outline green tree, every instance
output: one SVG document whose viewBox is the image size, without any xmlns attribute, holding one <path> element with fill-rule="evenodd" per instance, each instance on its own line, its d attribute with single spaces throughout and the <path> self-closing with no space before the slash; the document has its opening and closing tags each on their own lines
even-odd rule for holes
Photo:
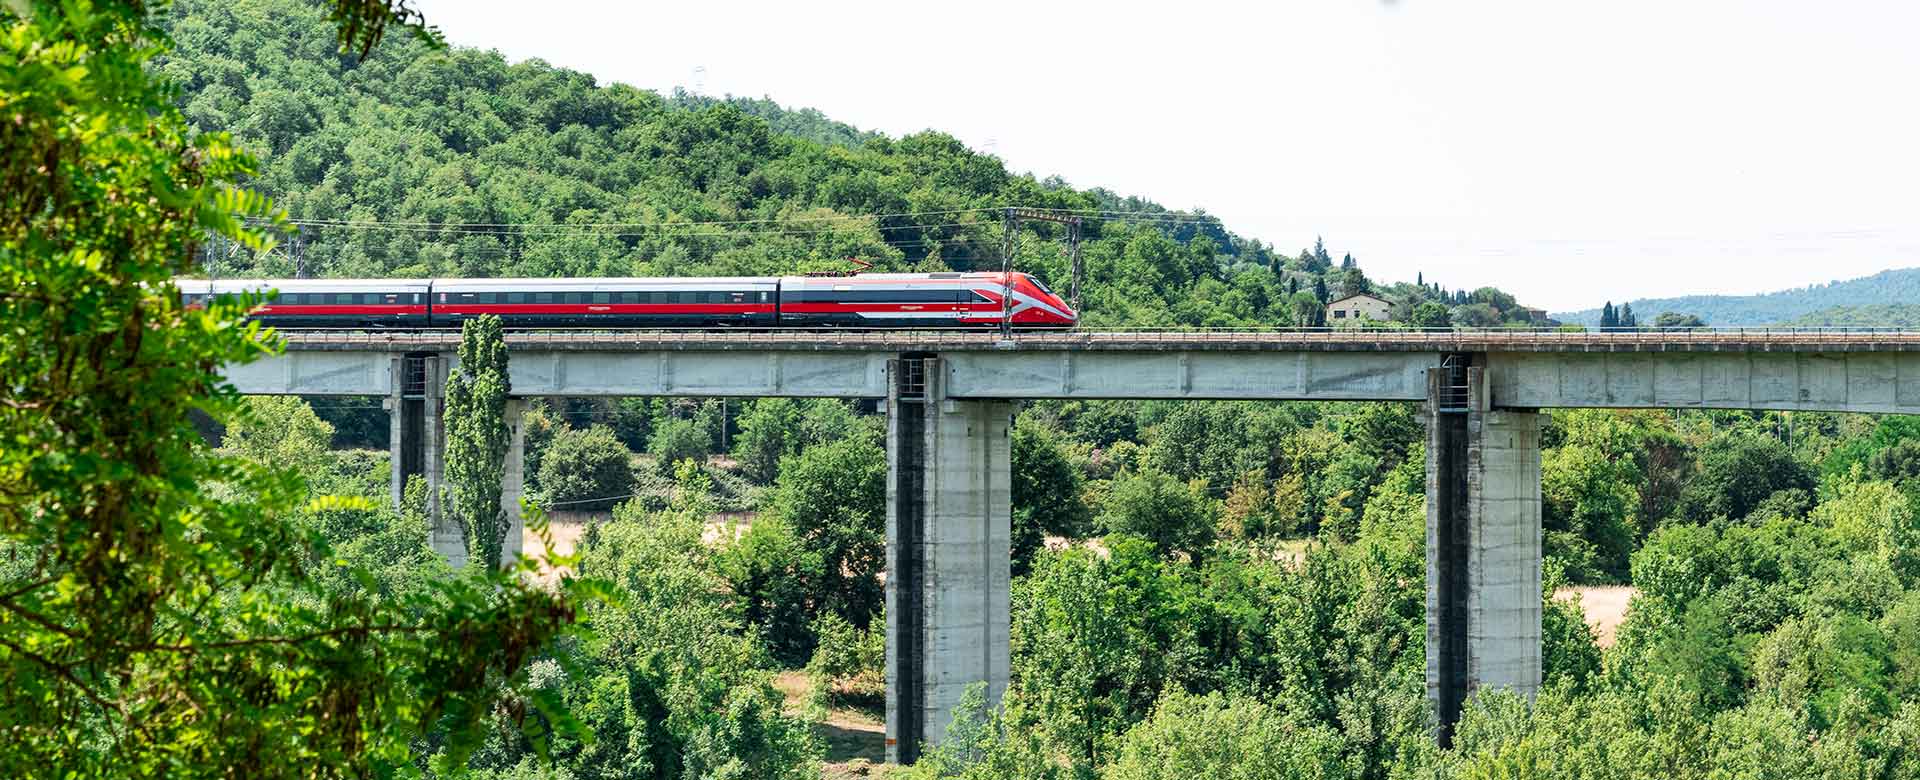
<svg viewBox="0 0 1920 780">
<path fill-rule="evenodd" d="M 885 565 L 885 501 L 886 457 L 883 450 L 872 442 L 856 439 L 829 443 L 809 449 L 784 464 L 769 503 L 769 512 L 789 525 L 799 539 L 804 555 L 811 615 L 832 611 L 863 629 L 880 609 L 883 595 L 877 575 Z"/>
<path fill-rule="evenodd" d="M 253 171 L 252 161 L 220 135 L 193 133 L 156 68 L 168 42 L 150 26 L 149 8 L 131 3 L 27 2 L 0 6 L 0 98 L 8 117 L 0 136 L 0 274 L 9 280 L 0 299 L 0 385 L 7 388 L 0 416 L 0 542 L 9 559 L 0 575 L 0 720 L 9 725 L 0 747 L 0 775 L 23 777 L 290 777 L 382 775 L 414 762 L 413 745 L 430 731 L 455 764 L 480 740 L 484 718 L 532 657 L 571 621 L 570 593 L 524 586 L 516 573 L 479 572 L 438 582 L 435 591 L 389 598 L 370 591 L 326 591 L 307 571 L 335 564 L 325 541 L 295 517 L 302 510 L 365 506 L 353 499 L 308 499 L 299 474 L 207 451 L 187 418 L 195 408 L 225 422 L 247 413 L 215 370 L 274 352 L 272 337 L 241 322 L 246 303 L 221 301 L 204 310 L 184 310 L 173 283 L 208 235 L 257 251 L 271 247 L 269 235 L 244 226 L 242 219 L 278 219 L 266 198 L 230 186 Z M 385 3 L 338 8 L 350 40 L 374 40 Z"/>
<path fill-rule="evenodd" d="M 1682 490 L 1679 500 L 1680 513 L 1689 520 L 1703 522 L 1716 517 L 1743 519 L 1765 499 L 1778 491 L 1791 489 L 1810 490 L 1815 487 L 1811 471 L 1798 461 L 1784 444 L 1769 437 L 1732 433 L 1711 439 L 1698 453 L 1698 474 Z"/>
<path fill-rule="evenodd" d="M 702 473 L 688 469 L 677 487 L 678 498 L 669 510 L 648 514 L 631 502 L 616 508 L 612 521 L 597 525 L 582 537 L 578 573 L 607 582 L 615 597 L 589 607 L 583 619 L 594 627 L 592 635 L 559 648 L 561 654 L 536 677 L 543 694 L 561 700 L 593 739 L 557 739 L 550 747 L 558 772 L 542 768 L 533 745 L 525 740 L 498 740 L 474 762 L 495 777 L 664 778 L 763 778 L 789 780 L 819 777 L 808 724 L 784 714 L 762 651 L 741 619 L 736 601 L 714 564 L 715 552 L 702 541 L 706 500 Z M 510 725 L 513 713 L 501 712 L 497 725 Z"/>
<path fill-rule="evenodd" d="M 222 451 L 264 465 L 277 465 L 302 471 L 318 466 L 325 458 L 334 429 L 319 417 L 306 402 L 292 396 L 265 396 L 244 398 L 245 414 L 238 416 L 226 427 L 221 444 Z"/>
<path fill-rule="evenodd" d="M 607 426 L 595 426 L 586 430 L 563 428 L 555 434 L 541 461 L 540 482 L 543 506 L 573 510 L 601 510 L 610 508 L 628 498 L 634 491 L 635 482 L 631 463 L 632 455 Z"/>
<path fill-rule="evenodd" d="M 810 561 L 801 541 L 788 523 L 776 517 L 763 516 L 756 519 L 745 533 L 722 548 L 715 558 L 716 570 L 727 580 L 730 590 L 742 600 L 743 617 L 747 623 L 758 628 L 761 636 L 776 661 L 788 666 L 804 664 L 814 650 L 810 586 L 810 574 L 819 567 Z"/>
<path fill-rule="evenodd" d="M 1216 691 L 1200 697 L 1175 689 L 1161 699 L 1148 719 L 1131 728 L 1119 745 L 1115 759 L 1101 775 L 1114 780 L 1191 780 L 1197 777 L 1239 780 L 1332 780 L 1349 776 L 1338 756 L 1344 741 L 1329 727 L 1304 724 L 1252 696 L 1224 696 Z"/>
<path fill-rule="evenodd" d="M 1198 560 L 1214 539 L 1216 503 L 1206 495 L 1204 482 L 1198 480 L 1184 483 L 1163 472 L 1150 469 L 1115 479 L 1097 522 L 1109 533 L 1138 536 L 1151 542 L 1162 554 L 1185 553 Z"/>
<path fill-rule="evenodd" d="M 1695 315 L 1669 311 L 1660 313 L 1654 320 L 1654 327 L 1661 329 L 1689 329 L 1706 327 L 1707 323 Z"/>
<path fill-rule="evenodd" d="M 446 432 L 445 469 L 448 495 L 445 506 L 464 532 L 469 559 L 498 567 L 506 535 L 511 531 L 509 517 L 501 505 L 501 492 L 509 435 L 504 413 L 510 388 L 507 352 L 500 318 L 484 314 L 463 324 L 458 364 L 447 379 L 444 417 Z"/>
<path fill-rule="evenodd" d="M 1082 498 L 1083 485 L 1079 469 L 1073 464 L 1053 431 L 1023 418 L 1014 428 L 1011 438 L 1012 567 L 1015 576 L 1024 575 L 1030 567 L 1032 558 L 1047 534 L 1074 538 L 1085 536 L 1090 513 Z"/>
<path fill-rule="evenodd" d="M 1451 319 L 1448 309 L 1442 304 L 1431 301 L 1423 301 L 1413 308 L 1409 320 L 1409 324 L 1417 328 L 1436 329 L 1444 329 L 1451 326 Z"/>
<path fill-rule="evenodd" d="M 1571 443 L 1545 452 L 1541 465 L 1542 521 L 1548 555 L 1558 559 L 1574 582 L 1624 581 L 1638 534 L 1633 514 L 1640 502 L 1633 486 L 1641 480 L 1630 460 L 1614 461 L 1597 448 Z"/>
<path fill-rule="evenodd" d="M 734 440 L 733 456 L 746 476 L 760 483 L 771 482 L 776 476 L 781 458 L 794 454 L 789 440 L 799 421 L 799 406 L 791 399 L 781 398 L 757 399 L 740 419 L 740 433 Z"/>
<path fill-rule="evenodd" d="M 711 437 L 696 421 L 684 419 L 669 419 L 656 426 L 649 447 L 649 453 L 653 456 L 656 470 L 663 474 L 672 474 L 679 463 L 689 460 L 704 464 L 711 447 Z"/>
</svg>

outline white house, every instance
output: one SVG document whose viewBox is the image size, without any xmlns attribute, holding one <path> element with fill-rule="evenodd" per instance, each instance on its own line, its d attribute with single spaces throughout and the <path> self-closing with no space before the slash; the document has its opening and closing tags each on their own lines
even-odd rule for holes
<svg viewBox="0 0 1920 780">
<path fill-rule="evenodd" d="M 1327 303 L 1326 312 L 1326 319 L 1329 326 L 1356 319 L 1367 319 L 1384 321 L 1389 319 L 1390 302 L 1377 296 L 1365 293 L 1354 293 Z"/>
</svg>

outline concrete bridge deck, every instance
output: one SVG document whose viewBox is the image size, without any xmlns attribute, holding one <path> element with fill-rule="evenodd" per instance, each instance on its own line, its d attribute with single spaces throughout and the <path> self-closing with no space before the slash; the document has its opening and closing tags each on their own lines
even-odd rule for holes
<svg viewBox="0 0 1920 780">
<path fill-rule="evenodd" d="M 885 397 L 887 360 L 905 354 L 940 354 L 947 398 L 968 399 L 1425 400 L 1425 372 L 1450 355 L 1469 355 L 1486 369 L 1492 408 L 1723 408 L 1920 414 L 1920 332 L 1799 329 L 1726 329 L 1595 333 L 1530 330 L 1394 331 L 1094 331 L 1026 332 L 1004 340 L 997 333 L 953 331 L 529 331 L 508 334 L 514 393 L 525 396 Z M 228 376 L 242 392 L 257 394 L 388 395 L 391 358 L 407 354 L 451 355 L 459 341 L 457 332 L 297 331 L 284 333 L 286 353 L 230 370 Z"/>
</svg>

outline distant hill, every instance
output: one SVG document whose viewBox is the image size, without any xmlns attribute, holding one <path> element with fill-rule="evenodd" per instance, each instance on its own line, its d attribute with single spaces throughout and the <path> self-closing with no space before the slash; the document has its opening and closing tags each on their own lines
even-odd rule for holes
<svg viewBox="0 0 1920 780">
<path fill-rule="evenodd" d="M 1823 324 L 1812 320 L 1829 319 L 1832 325 L 1878 325 L 1880 318 L 1902 317 L 1898 322 L 1887 320 L 1890 325 L 1906 325 L 1920 322 L 1920 267 L 1885 271 L 1865 277 L 1757 295 L 1705 295 L 1633 300 L 1629 303 L 1640 321 L 1649 324 L 1658 313 L 1671 311 L 1697 315 L 1712 326 L 1755 326 L 1781 324 Z M 1551 315 L 1562 322 L 1598 325 L 1600 308 Z M 1855 321 L 1866 317 L 1877 321 Z"/>
<path fill-rule="evenodd" d="M 1911 329 L 1920 327 L 1920 303 L 1898 303 L 1855 306 L 1840 306 L 1814 312 L 1784 323 L 1788 325 L 1807 327 L 1866 327 Z"/>
</svg>

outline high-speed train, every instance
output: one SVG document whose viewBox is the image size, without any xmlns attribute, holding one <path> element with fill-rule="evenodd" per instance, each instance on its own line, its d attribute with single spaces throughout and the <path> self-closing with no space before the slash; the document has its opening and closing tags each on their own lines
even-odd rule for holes
<svg viewBox="0 0 1920 780">
<path fill-rule="evenodd" d="M 1078 313 L 1037 278 L 1023 273 L 1006 273 L 946 273 L 760 277 L 317 280 L 174 280 L 188 306 L 204 305 L 211 297 L 252 292 L 272 295 L 249 312 L 250 319 L 282 328 L 447 328 L 480 314 L 494 314 L 509 328 L 659 327 L 664 328 L 748 327 L 962 328 L 999 327 L 1003 317 L 1003 295 L 1013 298 L 1005 315 L 1011 328 L 1062 328 L 1074 325 Z"/>
</svg>

